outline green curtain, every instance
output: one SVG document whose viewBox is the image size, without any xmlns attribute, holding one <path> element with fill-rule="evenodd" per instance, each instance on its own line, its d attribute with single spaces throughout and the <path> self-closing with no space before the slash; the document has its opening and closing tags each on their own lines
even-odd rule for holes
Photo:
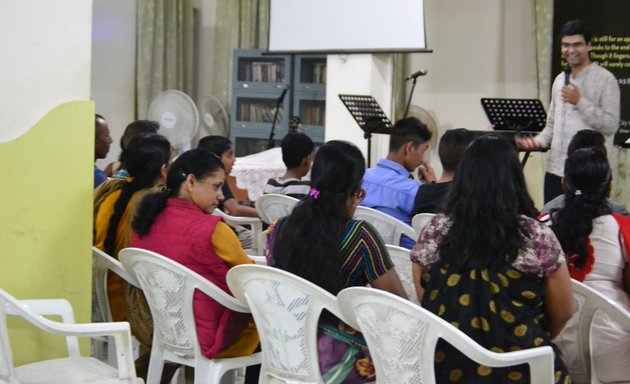
<svg viewBox="0 0 630 384">
<path fill-rule="evenodd" d="M 212 68 L 213 74 L 211 87 L 211 94 L 218 98 L 221 103 L 229 110 L 231 103 L 232 58 L 234 49 L 267 49 L 267 44 L 269 25 L 269 0 L 216 0 L 216 29 L 214 34 Z"/>
<path fill-rule="evenodd" d="M 394 116 L 391 117 L 392 123 L 403 117 L 405 106 L 407 96 L 408 98 L 405 79 L 405 75 L 408 71 L 407 64 L 409 60 L 406 59 L 409 54 L 397 53 L 393 55 L 393 94 Z"/>
<path fill-rule="evenodd" d="M 194 67 L 194 55 L 193 50 L 194 44 L 193 0 L 138 0 L 137 13 L 137 47 L 136 70 L 136 118 L 146 118 L 150 102 L 159 92 L 169 89 L 177 89 L 192 97 L 194 89 L 193 75 Z"/>
<path fill-rule="evenodd" d="M 553 55 L 560 53 L 552 52 L 553 46 L 553 0 L 534 0 L 534 23 L 536 51 L 537 79 L 538 96 L 544 105 L 548 107 L 550 100 L 550 92 L 552 79 L 551 70 L 551 63 Z"/>
</svg>

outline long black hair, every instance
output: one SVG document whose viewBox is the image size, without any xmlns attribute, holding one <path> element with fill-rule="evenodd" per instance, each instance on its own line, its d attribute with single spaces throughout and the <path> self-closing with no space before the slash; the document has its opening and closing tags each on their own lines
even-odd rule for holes
<svg viewBox="0 0 630 384">
<path fill-rule="evenodd" d="M 607 199 L 608 190 L 611 179 L 611 169 L 605 154 L 596 148 L 583 148 L 574 151 L 566 160 L 564 181 L 565 191 L 565 206 L 552 214 L 553 223 L 552 228 L 562 246 L 565 253 L 578 255 L 572 263 L 579 268 L 583 267 L 588 253 L 586 244 L 592 229 L 592 223 L 594 218 L 611 212 Z"/>
<path fill-rule="evenodd" d="M 298 275 L 320 286 L 333 294 L 337 294 L 342 288 L 340 246 L 341 235 L 347 223 L 351 219 L 348 204 L 352 196 L 360 191 L 362 179 L 365 171 L 365 160 L 359 149 L 352 144 L 344 141 L 329 141 L 317 151 L 311 172 L 311 194 L 297 205 L 289 216 L 285 219 L 276 235 L 272 250 L 274 266 Z"/>
<path fill-rule="evenodd" d="M 152 133 L 157 133 L 160 127 L 158 122 L 149 120 L 135 120 L 128 125 L 125 129 L 124 133 L 120 139 L 120 146 L 121 152 L 119 156 L 119 160 L 123 165 L 125 162 L 126 150 L 131 140 L 138 135 Z"/>
<path fill-rule="evenodd" d="M 126 150 L 125 160 L 126 168 L 131 178 L 125 181 L 121 189 L 121 193 L 114 206 L 114 211 L 110 219 L 104 243 L 105 252 L 111 255 L 115 255 L 117 228 L 130 200 L 134 193 L 142 189 L 152 187 L 161 176 L 162 167 L 168 164 L 170 158 L 171 146 L 168 140 L 163 136 L 156 134 L 144 134 L 134 137 L 130 142 Z"/>
<path fill-rule="evenodd" d="M 199 148 L 187 151 L 178 157 L 169 168 L 167 176 L 165 191 L 150 194 L 144 197 L 140 204 L 132 225 L 133 230 L 141 236 L 146 235 L 157 217 L 163 210 L 169 197 L 176 197 L 180 195 L 181 187 L 188 175 L 192 174 L 196 179 L 200 181 L 220 170 L 224 170 L 223 163 L 219 157 L 207 150 Z"/>
<path fill-rule="evenodd" d="M 520 221 L 520 214 L 534 219 L 538 215 L 527 189 L 523 172 L 514 146 L 501 136 L 490 134 L 479 137 L 473 141 L 465 151 L 456 172 L 454 181 L 450 188 L 445 206 L 445 214 L 452 219 L 452 225 L 445 237 L 440 248 L 440 256 L 446 262 L 464 268 L 478 268 L 489 267 L 512 261 L 516 258 L 525 233 Z"/>
</svg>

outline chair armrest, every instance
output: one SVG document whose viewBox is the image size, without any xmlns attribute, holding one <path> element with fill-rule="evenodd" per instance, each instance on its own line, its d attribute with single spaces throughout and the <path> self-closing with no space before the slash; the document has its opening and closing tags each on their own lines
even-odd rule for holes
<svg viewBox="0 0 630 384">
<path fill-rule="evenodd" d="M 100 266 L 108 269 L 112 271 L 130 284 L 140 289 L 140 285 L 133 275 L 128 272 L 120 262 L 111 256 L 95 247 L 93 247 L 92 250 L 93 256 L 93 260 Z"/>
</svg>

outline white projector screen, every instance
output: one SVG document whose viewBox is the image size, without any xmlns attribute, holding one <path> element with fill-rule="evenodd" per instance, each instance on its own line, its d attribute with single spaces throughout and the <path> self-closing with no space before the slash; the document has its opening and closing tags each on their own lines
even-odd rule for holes
<svg viewBox="0 0 630 384">
<path fill-rule="evenodd" d="M 427 50 L 424 23 L 423 0 L 271 0 L 270 9 L 269 43 L 268 50 L 275 53 L 290 52 L 409 52 Z"/>
</svg>

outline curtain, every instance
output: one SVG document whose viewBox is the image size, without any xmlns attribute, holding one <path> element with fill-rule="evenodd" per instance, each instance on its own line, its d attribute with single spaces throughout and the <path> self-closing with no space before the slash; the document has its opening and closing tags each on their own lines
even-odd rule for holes
<svg viewBox="0 0 630 384">
<path fill-rule="evenodd" d="M 393 74 L 394 78 L 392 83 L 393 85 L 393 94 L 394 116 L 391 117 L 392 123 L 399 119 L 404 117 L 404 110 L 406 106 L 407 99 L 406 88 L 405 75 L 408 71 L 408 67 L 406 58 L 409 54 L 397 53 L 393 55 L 393 65 L 394 63 Z"/>
<path fill-rule="evenodd" d="M 534 23 L 536 51 L 537 81 L 538 97 L 547 108 L 549 104 L 551 95 L 550 94 L 552 78 L 551 71 L 551 67 L 552 55 L 560 53 L 553 52 L 553 0 L 534 0 Z"/>
<path fill-rule="evenodd" d="M 213 73 L 210 91 L 228 110 L 231 103 L 232 73 L 232 58 L 234 49 L 267 49 L 267 44 L 269 25 L 269 0 L 216 0 L 216 30 L 214 34 L 212 68 Z"/>
<path fill-rule="evenodd" d="M 194 43 L 193 0 L 138 0 L 136 78 L 136 117 L 143 119 L 147 117 L 148 109 L 150 102 L 159 92 L 169 89 L 177 89 L 192 97 L 194 89 L 193 75 L 194 67 Z"/>
</svg>

